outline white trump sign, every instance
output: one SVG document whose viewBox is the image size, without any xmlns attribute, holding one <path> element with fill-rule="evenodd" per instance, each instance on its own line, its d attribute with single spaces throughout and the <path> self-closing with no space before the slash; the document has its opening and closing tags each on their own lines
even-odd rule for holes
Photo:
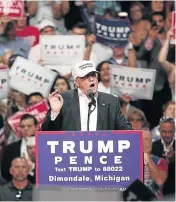
<svg viewBox="0 0 176 202">
<path fill-rule="evenodd" d="M 40 37 L 41 51 L 41 60 L 42 58 L 44 64 L 48 64 L 67 65 L 73 65 L 77 62 L 79 62 L 82 60 L 83 60 L 84 55 L 85 43 L 85 36 L 77 35 L 57 35 L 53 36 L 42 36 Z"/>
<path fill-rule="evenodd" d="M 4 68 L 0 67 L 0 99 L 4 99 L 8 97 L 9 83 L 9 77 L 8 72 L 9 72 L 8 68 L 4 67 L 2 67 Z"/>
<path fill-rule="evenodd" d="M 154 87 L 156 74 L 156 70 L 139 68 L 133 68 L 120 66 L 114 65 L 110 65 L 110 82 L 111 94 L 119 95 L 120 96 L 126 93 L 133 99 L 131 100 L 140 99 L 152 100 L 153 96 Z"/>
<path fill-rule="evenodd" d="M 24 93 L 24 94 L 28 95 L 34 92 L 40 92 L 45 97 L 47 97 L 49 93 L 54 81 L 57 74 L 56 73 L 37 64 L 35 64 L 28 60 L 18 56 L 14 63 L 9 72 L 10 80 L 10 87 Z"/>
</svg>

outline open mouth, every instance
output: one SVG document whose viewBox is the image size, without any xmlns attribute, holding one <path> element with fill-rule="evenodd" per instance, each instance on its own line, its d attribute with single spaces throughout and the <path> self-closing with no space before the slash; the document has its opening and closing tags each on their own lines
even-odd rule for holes
<svg viewBox="0 0 176 202">
<path fill-rule="evenodd" d="M 95 86 L 95 84 L 93 82 L 90 86 L 91 88 Z"/>
</svg>

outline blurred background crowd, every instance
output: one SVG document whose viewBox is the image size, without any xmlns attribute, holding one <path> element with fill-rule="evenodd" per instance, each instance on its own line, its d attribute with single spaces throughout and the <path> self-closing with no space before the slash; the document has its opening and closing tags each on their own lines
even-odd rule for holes
<svg viewBox="0 0 176 202">
<path fill-rule="evenodd" d="M 150 187 L 157 196 L 171 194 L 175 193 L 175 100 L 176 96 L 175 91 L 175 46 L 170 44 L 172 33 L 171 25 L 172 13 L 175 9 L 174 1 L 80 1 L 66 1 L 56 0 L 34 1 L 26 0 L 24 6 L 24 14 L 22 18 L 13 20 L 5 16 L 0 17 L 0 62 L 1 66 L 7 65 L 10 70 L 17 56 L 23 57 L 46 68 L 41 59 L 40 44 L 40 35 L 84 35 L 86 39 L 86 46 L 84 54 L 84 60 L 96 60 L 97 69 L 100 73 L 98 90 L 107 93 L 111 93 L 110 88 L 109 64 L 121 65 L 136 68 L 147 68 L 156 70 L 156 78 L 153 97 L 153 100 L 131 100 L 128 93 L 119 97 L 122 111 L 134 130 L 144 129 L 145 133 L 145 143 L 149 149 L 149 153 L 158 157 L 153 161 L 159 170 L 157 175 L 156 170 L 150 168 L 145 172 L 144 179 L 145 184 Z M 31 194 L 32 186 L 35 182 L 35 145 L 34 134 L 40 128 L 35 116 L 29 114 L 24 114 L 20 120 L 20 127 L 21 139 L 15 133 L 8 123 L 8 118 L 18 112 L 23 111 L 27 108 L 40 102 L 46 98 L 39 92 L 34 92 L 28 95 L 11 88 L 8 99 L 0 100 L 0 153 L 1 175 L 0 182 L 3 186 L 0 192 L 0 200 L 6 200 L 10 194 L 13 200 L 31 200 Z M 108 19 L 113 18 L 119 18 L 119 12 L 126 12 L 131 23 L 131 31 L 129 37 L 129 42 L 126 47 L 108 46 L 103 49 L 96 49 L 97 45 L 96 37 L 89 27 L 93 27 L 96 14 Z M 62 93 L 73 88 L 71 73 L 63 75 L 53 70 L 58 74 L 51 89 L 51 92 L 58 88 L 59 93 Z M 89 22 L 84 21 L 84 11 L 88 16 Z M 149 186 L 155 184 L 155 187 Z"/>
</svg>

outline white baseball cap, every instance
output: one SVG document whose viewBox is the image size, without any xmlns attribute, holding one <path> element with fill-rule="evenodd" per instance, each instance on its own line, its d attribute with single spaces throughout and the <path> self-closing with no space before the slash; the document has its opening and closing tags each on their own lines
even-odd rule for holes
<svg viewBox="0 0 176 202">
<path fill-rule="evenodd" d="M 96 71 L 95 65 L 92 61 L 86 60 L 84 60 L 80 62 L 75 64 L 75 65 L 72 69 L 72 76 L 74 80 L 78 77 L 83 77 L 90 73 L 91 72 L 95 72 L 99 73 L 100 72 Z"/>
<path fill-rule="evenodd" d="M 41 21 L 39 25 L 38 26 L 39 31 L 40 31 L 45 28 L 47 27 L 51 27 L 55 29 L 55 26 L 53 22 L 49 20 L 45 19 L 46 20 Z"/>
</svg>

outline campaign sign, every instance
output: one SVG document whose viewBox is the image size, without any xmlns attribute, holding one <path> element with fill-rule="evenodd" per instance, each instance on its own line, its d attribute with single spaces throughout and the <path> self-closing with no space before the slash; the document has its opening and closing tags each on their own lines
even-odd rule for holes
<svg viewBox="0 0 176 202">
<path fill-rule="evenodd" d="M 84 56 L 85 44 L 85 36 L 81 35 L 57 35 L 53 36 L 40 36 L 41 52 L 41 60 L 42 58 L 44 64 L 55 65 L 57 65 L 56 64 L 60 66 L 65 65 L 75 65 L 75 63 L 82 61 Z"/>
<path fill-rule="evenodd" d="M 3 99 L 8 98 L 9 86 L 9 76 L 8 72 L 9 72 L 8 68 L 5 66 L 0 66 L 0 99 Z"/>
<path fill-rule="evenodd" d="M 0 17 L 4 15 L 8 16 L 8 17 L 13 19 L 17 19 L 23 16 L 24 10 L 24 0 L 0 0 Z"/>
<path fill-rule="evenodd" d="M 46 100 L 42 100 L 42 101 L 25 109 L 24 111 L 17 112 L 10 117 L 8 118 L 8 122 L 11 127 L 19 139 L 20 137 L 21 139 L 20 126 L 20 121 L 21 117 L 25 114 L 30 114 L 34 116 L 37 120 L 39 124 L 39 128 L 40 127 L 44 120 L 46 116 L 47 112 L 49 108 L 49 107 Z"/>
<path fill-rule="evenodd" d="M 21 57 L 17 57 L 11 68 L 9 72 L 10 80 L 10 87 L 27 95 L 28 95 L 35 92 L 40 92 L 44 97 L 48 97 L 48 95 L 55 79 L 57 75 L 56 73 L 39 65 L 32 62 L 26 59 Z"/>
<path fill-rule="evenodd" d="M 152 69 L 138 68 L 134 68 L 117 65 L 110 65 L 110 84 L 111 94 L 120 96 L 124 94 L 128 93 L 132 100 L 139 99 L 153 100 L 153 95 L 155 82 L 156 74 L 156 70 Z"/>
<path fill-rule="evenodd" d="M 37 185 L 51 185 L 75 187 L 111 187 L 124 189 L 137 179 L 143 180 L 143 159 L 142 136 L 142 131 L 100 131 L 88 132 L 90 131 L 82 132 L 44 132 L 40 131 L 36 133 L 36 145 L 37 149 L 36 156 L 36 174 L 37 178 L 36 181 Z"/>
<path fill-rule="evenodd" d="M 95 22 L 95 33 L 97 41 L 103 44 L 111 46 L 123 47 L 127 45 L 128 41 L 128 37 L 130 32 L 130 23 L 128 19 L 118 19 L 120 18 L 112 19 L 107 19 L 97 16 L 96 15 Z"/>
</svg>

